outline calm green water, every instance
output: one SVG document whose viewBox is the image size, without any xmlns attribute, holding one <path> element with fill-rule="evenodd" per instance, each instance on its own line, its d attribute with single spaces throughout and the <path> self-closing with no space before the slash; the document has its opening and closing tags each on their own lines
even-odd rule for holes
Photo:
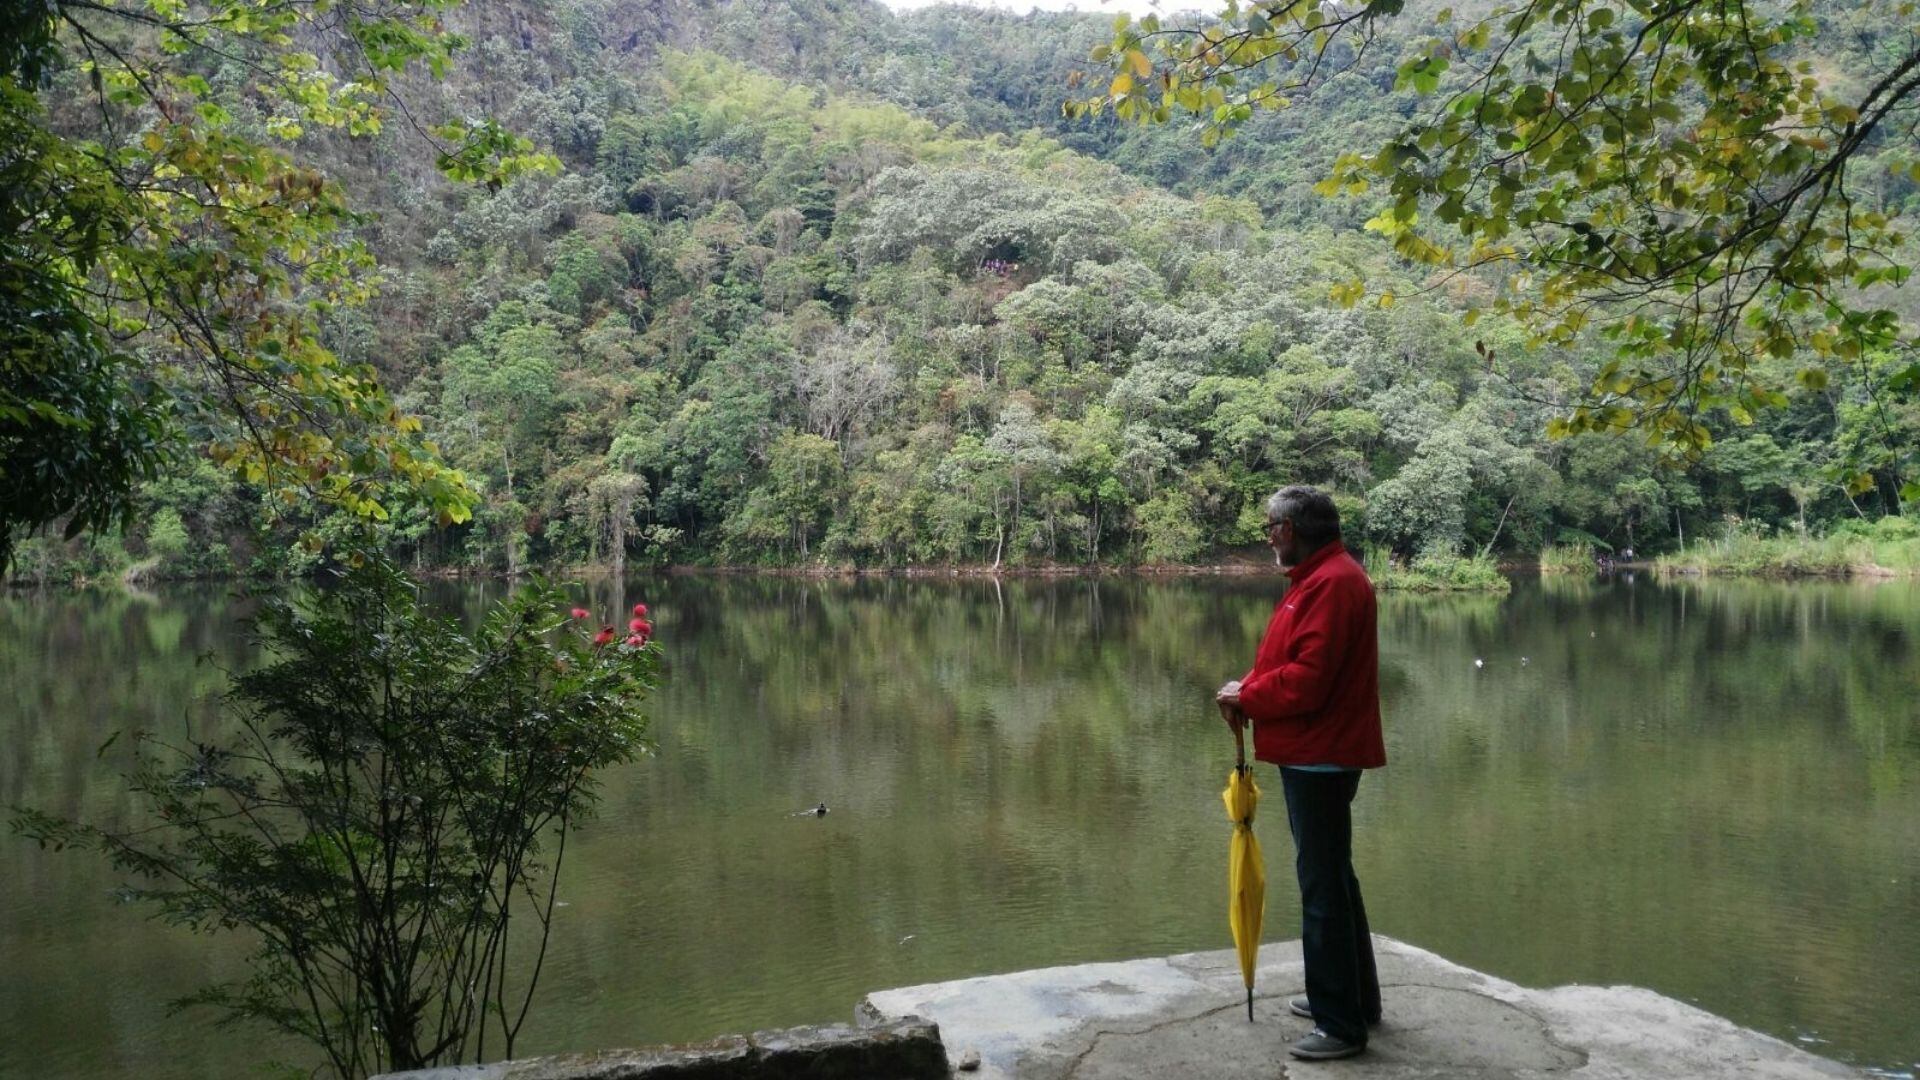
<svg viewBox="0 0 1920 1080">
<path fill-rule="evenodd" d="M 1012 969 L 1225 947 L 1223 783 L 1232 744 L 1207 701 L 1212 686 L 1243 669 L 1274 598 L 1274 581 L 860 582 L 678 578 L 599 586 L 597 606 L 649 601 L 672 661 L 672 680 L 655 701 L 659 756 L 608 778 L 603 813 L 569 853 L 562 914 L 529 1052 L 697 1038 L 728 1030 L 845 1018 L 866 990 Z M 1657 584 L 1523 583 L 1511 598 L 1384 598 L 1382 668 L 1391 765 L 1362 784 L 1356 849 L 1375 929 L 1523 983 L 1643 984 L 1844 1060 L 1904 1075 L 1920 1064 L 1920 590 L 1910 585 Z M 241 1077 L 253 1062 L 299 1051 L 165 1012 L 165 1001 L 234 968 L 240 950 L 153 924 L 112 898 L 117 879 L 83 855 L 54 855 L 0 835 L 0 1077 Z M 0 799 L 115 823 L 136 814 L 114 782 L 122 751 L 94 752 L 113 730 L 211 718 L 222 666 L 244 664 L 237 605 L 222 588 L 0 597 Z M 1282 819 L 1269 813 L 1270 935 L 1297 927 Z M 439 601 L 475 613 L 501 586 L 445 586 Z M 833 809 L 824 820 L 788 816 L 821 800 Z"/>
</svg>

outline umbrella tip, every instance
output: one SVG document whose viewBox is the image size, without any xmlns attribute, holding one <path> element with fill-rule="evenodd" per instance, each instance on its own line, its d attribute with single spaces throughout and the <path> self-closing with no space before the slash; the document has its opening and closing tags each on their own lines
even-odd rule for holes
<svg viewBox="0 0 1920 1080">
<path fill-rule="evenodd" d="M 1247 1009 L 1249 1022 L 1253 1022 L 1253 995 L 1250 986 L 1247 990 Z"/>
</svg>

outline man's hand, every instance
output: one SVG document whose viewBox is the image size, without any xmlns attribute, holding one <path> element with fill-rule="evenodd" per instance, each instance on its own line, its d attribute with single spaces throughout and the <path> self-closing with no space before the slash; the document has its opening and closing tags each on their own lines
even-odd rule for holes
<svg viewBox="0 0 1920 1080">
<path fill-rule="evenodd" d="M 1223 685 L 1216 693 L 1216 701 L 1223 719 L 1231 729 L 1237 732 L 1245 725 L 1246 720 L 1240 708 L 1239 693 L 1241 685 L 1240 681 L 1234 680 Z"/>
</svg>

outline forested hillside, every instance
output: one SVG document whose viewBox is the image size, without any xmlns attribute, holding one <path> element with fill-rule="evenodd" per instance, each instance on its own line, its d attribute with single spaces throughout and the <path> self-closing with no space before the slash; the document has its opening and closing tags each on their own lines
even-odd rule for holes
<svg viewBox="0 0 1920 1080">
<path fill-rule="evenodd" d="M 1674 463 L 1633 435 L 1547 439 L 1547 421 L 1592 381 L 1598 350 L 1529 348 L 1514 327 L 1458 318 L 1471 279 L 1436 289 L 1357 225 L 1371 213 L 1364 200 L 1328 201 L 1310 193 L 1339 151 L 1375 144 L 1406 118 L 1407 101 L 1391 94 L 1393 49 L 1314 99 L 1269 116 L 1213 152 L 1175 128 L 1137 129 L 1058 118 L 1068 73 L 1100 34 L 1104 18 L 931 10 L 897 18 L 875 3 L 638 4 L 591 0 L 531 5 L 478 1 L 458 14 L 474 42 L 449 80 L 406 88 L 422 116 L 486 110 L 557 155 L 564 168 L 489 191 L 453 189 L 399 125 L 374 140 L 306 141 L 369 219 L 362 228 L 383 266 L 373 300 L 328 316 L 327 341 L 345 360 L 371 364 L 481 494 L 471 523 L 440 528 L 423 516 L 391 523 L 394 547 L 421 567 L 499 570 L 582 563 L 844 565 L 1190 562 L 1257 539 L 1264 496 L 1289 480 L 1330 486 L 1363 542 L 1407 553 L 1513 553 L 1572 539 L 1647 550 L 1726 530 L 1815 532 L 1899 513 L 1891 484 L 1851 497 L 1830 466 L 1862 439 L 1920 439 L 1920 404 L 1865 392 L 1894 359 L 1882 356 L 1761 418 L 1710 416 L 1718 441 L 1699 462 Z M 141 520 L 121 537 L 28 543 L 17 575 L 212 574 L 298 566 L 341 521 L 270 503 L 210 465 L 148 485 Z M 1340 309 L 1328 287 L 1358 275 L 1398 285 L 1399 303 Z M 1871 36 L 1839 34 L 1836 49 L 1871 49 Z M 1889 206 L 1911 197 L 1911 184 L 1888 182 Z"/>
</svg>

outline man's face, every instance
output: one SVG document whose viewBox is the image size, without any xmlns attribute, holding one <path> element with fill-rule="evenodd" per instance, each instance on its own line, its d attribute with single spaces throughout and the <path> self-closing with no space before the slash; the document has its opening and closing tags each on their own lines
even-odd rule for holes
<svg viewBox="0 0 1920 1080">
<path fill-rule="evenodd" d="M 1269 519 L 1266 526 L 1266 537 L 1270 548 L 1274 551 L 1276 563 L 1283 568 L 1291 568 L 1299 562 L 1296 538 L 1292 522 L 1288 520 L 1273 521 Z"/>
</svg>

